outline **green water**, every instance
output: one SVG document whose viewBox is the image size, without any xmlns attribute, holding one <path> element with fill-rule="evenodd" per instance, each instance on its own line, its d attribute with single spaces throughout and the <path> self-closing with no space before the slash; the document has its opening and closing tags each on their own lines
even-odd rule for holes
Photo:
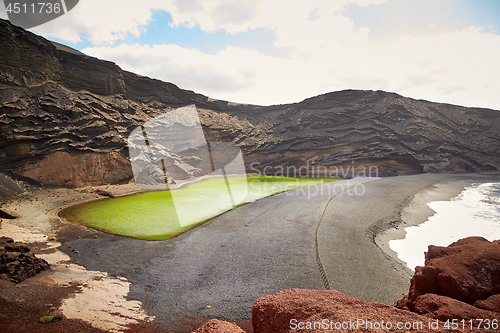
<svg viewBox="0 0 500 333">
<path fill-rule="evenodd" d="M 150 192 L 109 199 L 102 199 L 69 207 L 61 211 L 60 215 L 68 220 L 78 222 L 84 225 L 110 233 L 141 239 L 156 240 L 162 240 L 171 238 L 233 208 L 233 203 L 237 206 L 257 200 L 264 197 L 301 187 L 314 185 L 341 179 L 327 179 L 297 178 L 265 176 L 255 177 L 228 177 L 232 195 L 228 195 L 228 188 L 223 178 L 213 178 L 194 183 L 184 188 L 167 191 Z"/>
</svg>

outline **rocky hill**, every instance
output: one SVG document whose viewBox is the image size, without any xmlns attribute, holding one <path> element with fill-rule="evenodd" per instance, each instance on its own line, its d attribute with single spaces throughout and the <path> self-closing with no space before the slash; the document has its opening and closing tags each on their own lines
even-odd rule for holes
<svg viewBox="0 0 500 333">
<path fill-rule="evenodd" d="M 362 172 L 370 165 L 383 174 L 403 174 L 427 172 L 500 172 L 500 111 L 464 107 L 412 99 L 381 91 L 338 91 L 310 98 L 299 103 L 270 106 L 246 105 L 217 100 L 179 88 L 173 84 L 152 79 L 122 70 L 114 63 L 90 57 L 12 25 L 7 21 L 0 19 L 0 171 L 8 171 L 32 178 L 47 184 L 80 186 L 86 184 L 101 184 L 131 179 L 131 170 L 128 158 L 127 137 L 133 129 L 150 119 L 178 107 L 195 103 L 208 141 L 235 142 L 242 150 L 248 171 L 264 170 L 273 173 L 285 167 L 306 167 L 313 172 Z"/>
</svg>

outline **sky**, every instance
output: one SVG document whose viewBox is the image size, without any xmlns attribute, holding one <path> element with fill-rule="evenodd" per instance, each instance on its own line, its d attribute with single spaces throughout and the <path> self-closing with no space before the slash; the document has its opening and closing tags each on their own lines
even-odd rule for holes
<svg viewBox="0 0 500 333">
<path fill-rule="evenodd" d="M 80 0 L 77 6 L 63 16 L 29 30 L 46 38 L 72 47 L 88 55 L 114 62 L 125 70 L 175 84 L 183 89 L 192 90 L 210 97 L 234 102 L 264 105 L 292 103 L 324 93 L 347 89 L 380 90 L 394 92 L 407 97 L 466 106 L 500 109 L 500 1 L 494 0 L 198 0 Z M 7 19 L 3 1 L 0 5 L 0 17 Z"/>
</svg>

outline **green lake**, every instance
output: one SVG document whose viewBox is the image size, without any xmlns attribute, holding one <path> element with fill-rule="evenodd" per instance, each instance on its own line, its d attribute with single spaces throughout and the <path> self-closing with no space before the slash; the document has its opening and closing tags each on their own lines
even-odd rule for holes
<svg viewBox="0 0 500 333">
<path fill-rule="evenodd" d="M 183 188 L 171 190 L 148 192 L 120 197 L 101 199 L 68 207 L 60 212 L 60 216 L 70 221 L 77 222 L 83 225 L 113 234 L 148 240 L 163 240 L 171 238 L 237 206 L 257 200 L 271 195 L 298 188 L 342 179 L 298 178 L 267 176 L 254 176 L 252 177 L 243 177 L 213 178 L 190 184 Z"/>
</svg>

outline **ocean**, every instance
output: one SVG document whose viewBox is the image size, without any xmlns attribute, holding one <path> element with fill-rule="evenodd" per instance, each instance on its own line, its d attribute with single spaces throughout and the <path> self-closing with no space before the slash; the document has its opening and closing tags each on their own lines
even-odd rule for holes
<svg viewBox="0 0 500 333">
<path fill-rule="evenodd" d="M 436 212 L 433 216 L 429 217 L 427 221 L 419 225 L 405 228 L 406 234 L 404 239 L 390 241 L 388 246 L 397 253 L 399 259 L 405 262 L 410 269 L 414 270 L 415 266 L 424 266 L 424 255 L 429 245 L 447 246 L 460 239 L 470 236 L 482 236 L 490 241 L 500 239 L 500 183 L 478 183 L 466 188 L 462 193 L 449 201 L 437 201 L 431 202 L 427 205 Z"/>
</svg>

